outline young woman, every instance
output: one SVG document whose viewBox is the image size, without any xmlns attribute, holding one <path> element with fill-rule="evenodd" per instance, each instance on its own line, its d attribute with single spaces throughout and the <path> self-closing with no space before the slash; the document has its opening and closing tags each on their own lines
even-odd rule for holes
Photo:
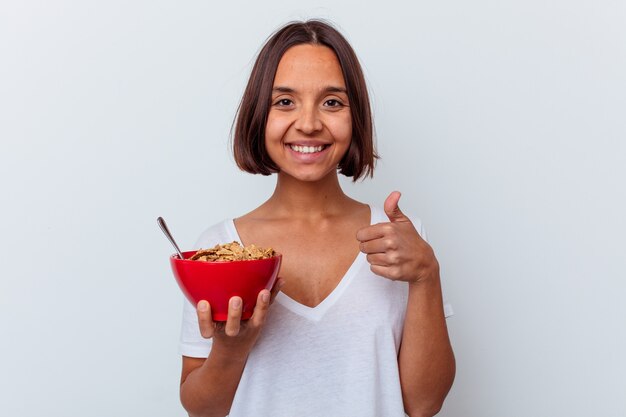
<svg viewBox="0 0 626 417">
<path fill-rule="evenodd" d="M 439 410 L 451 386 L 455 372 L 454 358 L 446 329 L 438 263 L 429 245 L 423 239 L 420 221 L 407 218 L 397 205 L 401 194 L 393 191 L 379 209 L 349 198 L 340 188 L 338 173 L 357 179 L 372 174 L 375 158 L 369 100 L 363 74 L 352 48 L 338 31 L 320 20 L 288 24 L 273 35 L 258 55 L 239 109 L 234 136 L 234 153 L 238 166 L 246 172 L 277 175 L 275 193 L 251 213 L 214 225 L 200 237 L 198 248 L 233 241 L 272 247 L 284 255 L 280 276 L 274 291 L 261 291 L 251 320 L 241 321 L 241 301 L 237 296 L 230 299 L 228 320 L 223 326 L 212 322 L 210 305 L 205 301 L 185 307 L 181 344 L 183 363 L 181 382 L 181 402 L 191 416 L 323 416 L 338 417 L 433 416 Z"/>
</svg>

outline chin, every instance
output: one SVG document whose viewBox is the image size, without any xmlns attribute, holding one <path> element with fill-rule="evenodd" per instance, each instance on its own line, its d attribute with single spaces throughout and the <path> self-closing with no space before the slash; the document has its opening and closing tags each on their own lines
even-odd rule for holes
<svg viewBox="0 0 626 417">
<path fill-rule="evenodd" d="M 333 170 L 329 172 L 318 172 L 320 171 L 313 172 L 309 172 L 295 171 L 297 172 L 289 171 L 282 171 L 281 173 L 294 179 L 299 181 L 306 182 L 316 182 L 321 181 L 331 176 L 337 176 L 337 170 Z"/>
</svg>

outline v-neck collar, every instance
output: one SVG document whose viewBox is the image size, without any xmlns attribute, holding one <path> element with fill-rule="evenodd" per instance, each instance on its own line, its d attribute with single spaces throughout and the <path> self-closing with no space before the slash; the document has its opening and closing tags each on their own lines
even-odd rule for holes
<svg viewBox="0 0 626 417">
<path fill-rule="evenodd" d="M 337 285 L 320 303 L 313 307 L 307 306 L 295 300 L 284 293 L 280 291 L 276 296 L 275 301 L 292 312 L 311 321 L 319 321 L 326 313 L 337 301 L 352 281 L 363 264 L 366 263 L 366 257 L 363 252 L 359 252 L 346 272 Z M 233 240 L 242 241 L 234 223 L 234 218 L 226 222 L 228 232 Z M 376 224 L 379 215 L 370 205 L 370 225 Z"/>
<path fill-rule="evenodd" d="M 351 265 L 337 285 L 320 303 L 313 307 L 310 307 L 295 300 L 283 292 L 279 292 L 276 297 L 275 302 L 277 302 L 294 313 L 313 321 L 319 321 L 326 313 L 338 300 L 357 274 L 365 259 L 365 253 L 359 252 Z"/>
</svg>

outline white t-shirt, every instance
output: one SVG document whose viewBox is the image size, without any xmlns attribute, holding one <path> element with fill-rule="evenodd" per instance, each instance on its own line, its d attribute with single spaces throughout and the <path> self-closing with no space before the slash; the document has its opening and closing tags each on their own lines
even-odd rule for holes
<svg viewBox="0 0 626 417">
<path fill-rule="evenodd" d="M 271 416 L 280 417 L 386 417 L 405 416 L 401 392 L 397 356 L 400 345 L 408 295 L 408 283 L 393 281 L 373 274 L 363 252 L 359 254 L 338 285 L 327 298 L 313 308 L 301 304 L 280 292 L 271 307 L 262 332 L 248 359 L 230 411 L 229 417 Z M 211 348 L 211 340 L 202 338 L 199 332 L 195 307 L 185 299 L 181 337 L 179 352 L 185 356 L 206 358 Z M 199 239 L 197 247 L 210 247 L 216 244 L 237 240 L 241 242 L 232 220 L 227 220 L 208 229 Z M 372 208 L 371 224 L 389 221 L 383 210 Z M 420 220 L 412 223 L 424 238 Z M 444 312 L 447 318 L 453 312 L 446 303 Z"/>
</svg>

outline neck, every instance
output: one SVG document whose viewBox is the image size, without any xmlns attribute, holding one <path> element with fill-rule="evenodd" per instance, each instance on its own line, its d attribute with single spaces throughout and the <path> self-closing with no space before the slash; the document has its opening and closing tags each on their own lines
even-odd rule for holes
<svg viewBox="0 0 626 417">
<path fill-rule="evenodd" d="M 322 216 L 335 214 L 343 208 L 345 204 L 353 200 L 346 196 L 340 186 L 337 173 L 333 172 L 321 180 L 313 182 L 300 181 L 288 175 L 279 173 L 277 180 L 276 187 L 273 194 L 266 203 L 278 212 L 283 211 L 291 216 L 304 217 Z"/>
</svg>

